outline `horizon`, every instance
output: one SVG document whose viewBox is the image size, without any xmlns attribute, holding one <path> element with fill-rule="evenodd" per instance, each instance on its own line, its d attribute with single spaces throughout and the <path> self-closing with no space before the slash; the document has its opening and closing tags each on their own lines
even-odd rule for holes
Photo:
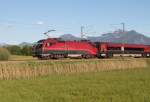
<svg viewBox="0 0 150 102">
<path fill-rule="evenodd" d="M 99 36 L 106 33 L 114 31 L 122 28 L 121 23 L 126 23 L 126 30 L 130 31 L 133 29 L 142 34 L 146 36 L 150 37 L 150 32 L 149 28 L 150 24 L 149 17 L 150 19 L 150 12 L 149 14 L 150 6 L 149 8 L 150 0 L 128 0 L 124 1 L 120 0 L 112 0 L 114 1 L 106 0 L 69 0 L 62 0 L 64 1 L 56 0 L 46 0 L 40 1 L 34 0 L 30 1 L 26 0 L 26 1 L 13 0 L 13 1 L 6 0 L 0 2 L 0 43 L 14 44 L 18 44 L 23 42 L 27 42 L 31 43 L 41 39 L 47 38 L 43 33 L 54 28 L 56 31 L 49 34 L 52 37 L 57 37 L 64 34 L 71 34 L 78 37 L 80 36 L 80 27 L 84 25 L 84 32 L 89 36 Z"/>
<path fill-rule="evenodd" d="M 27 43 L 31 44 L 35 43 L 40 40 L 42 40 L 40 39 L 38 40 L 33 42 L 29 42 L 23 41 L 18 43 L 12 44 L 14 43 L 6 43 L 0 42 L 0 44 L 1 44 L 4 45 L 2 44 L 6 45 L 4 44 L 13 45 L 18 45 L 23 43 Z M 104 33 L 98 36 L 85 36 L 88 37 L 99 37 L 103 35 L 103 34 L 107 34 L 111 33 L 115 34 L 117 32 L 115 31 L 120 31 L 120 29 L 110 32 L 106 33 Z M 80 36 L 76 36 L 73 34 L 63 34 L 57 37 L 51 37 L 54 38 L 59 38 L 64 35 L 71 35 L 78 38 L 81 38 L 81 34 Z M 139 34 L 143 35 L 149 38 L 150 38 L 150 37 L 138 32 L 135 30 L 128 30 L 130 31 L 126 31 L 124 32 L 129 32 L 134 31 Z M 44 38 L 43 39 L 48 39 L 48 37 Z M 87 39 L 86 37 L 85 39 Z M 46 36 L 46 35 L 45 34 L 45 36 Z"/>
</svg>

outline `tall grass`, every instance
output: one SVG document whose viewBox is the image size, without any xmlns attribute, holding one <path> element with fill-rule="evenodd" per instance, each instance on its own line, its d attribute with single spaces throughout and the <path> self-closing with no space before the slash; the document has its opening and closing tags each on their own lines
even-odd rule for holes
<svg viewBox="0 0 150 102">
<path fill-rule="evenodd" d="M 14 62 L 1 62 L 0 65 L 0 79 L 12 79 L 29 78 L 34 78 L 38 76 L 45 76 L 55 74 L 72 74 L 76 73 L 93 72 L 107 71 L 116 70 L 121 70 L 139 68 L 145 68 L 147 67 L 147 63 L 146 60 L 142 59 L 129 59 L 127 60 L 82 60 L 84 61 L 80 60 L 73 61 L 75 60 L 69 61 L 41 61 L 23 62 L 16 61 Z"/>
</svg>

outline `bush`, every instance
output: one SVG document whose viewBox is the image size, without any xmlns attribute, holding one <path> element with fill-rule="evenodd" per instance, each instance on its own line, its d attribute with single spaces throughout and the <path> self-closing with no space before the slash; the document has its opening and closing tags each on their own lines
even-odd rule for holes
<svg viewBox="0 0 150 102">
<path fill-rule="evenodd" d="M 0 48 L 0 58 L 1 62 L 3 60 L 9 60 L 10 56 L 10 54 L 8 50 L 4 48 Z"/>
<path fill-rule="evenodd" d="M 21 51 L 21 47 L 16 45 L 9 45 L 11 46 L 7 46 L 6 49 L 13 55 L 22 55 Z"/>
</svg>

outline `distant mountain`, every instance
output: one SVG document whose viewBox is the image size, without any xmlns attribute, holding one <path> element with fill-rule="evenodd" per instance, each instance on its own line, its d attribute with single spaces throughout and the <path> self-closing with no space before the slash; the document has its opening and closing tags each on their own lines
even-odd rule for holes
<svg viewBox="0 0 150 102">
<path fill-rule="evenodd" d="M 109 42 L 119 43 L 123 43 L 138 44 L 150 44 L 150 38 L 133 30 L 124 32 L 118 31 L 111 33 L 103 34 L 102 36 L 96 37 L 88 37 L 89 40 L 94 41 Z"/>
<path fill-rule="evenodd" d="M 71 41 L 76 40 L 81 40 L 81 38 L 73 36 L 72 34 L 65 34 L 63 35 L 62 35 L 58 38 L 62 38 L 61 39 L 66 41 L 69 40 Z"/>
<path fill-rule="evenodd" d="M 21 47 L 26 46 L 33 46 L 34 43 L 23 42 L 19 44 L 16 44 L 16 45 Z M 0 43 L 0 47 L 8 46 L 12 46 L 12 44 Z"/>
<path fill-rule="evenodd" d="M 95 37 L 91 36 L 89 36 L 88 35 L 87 40 L 89 40 L 93 42 L 107 42 L 122 43 L 137 44 L 146 44 L 150 45 L 150 38 L 133 30 L 129 31 L 123 32 L 120 30 L 118 31 L 114 31 L 116 32 L 103 34 L 100 36 Z M 80 40 L 81 38 L 73 36 L 74 35 L 69 34 L 65 34 L 59 37 L 64 40 Z"/>
<path fill-rule="evenodd" d="M 0 43 L 0 47 L 7 46 L 9 45 L 5 43 Z"/>
<path fill-rule="evenodd" d="M 33 44 L 34 43 L 23 42 L 18 45 L 22 47 L 25 46 L 32 46 Z"/>
</svg>

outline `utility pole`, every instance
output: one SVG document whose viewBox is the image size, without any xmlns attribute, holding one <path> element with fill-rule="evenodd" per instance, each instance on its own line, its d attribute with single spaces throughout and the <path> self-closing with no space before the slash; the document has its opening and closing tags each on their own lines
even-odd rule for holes
<svg viewBox="0 0 150 102">
<path fill-rule="evenodd" d="M 81 36 L 82 40 L 84 36 L 84 30 L 83 32 L 84 26 L 81 26 Z"/>
<path fill-rule="evenodd" d="M 122 31 L 124 34 L 125 30 L 125 23 L 121 23 L 122 27 Z"/>
<path fill-rule="evenodd" d="M 125 53 L 125 46 L 124 48 L 125 44 L 125 40 L 123 39 L 122 45 L 121 49 L 123 53 L 123 57 Z M 125 23 L 121 23 L 122 25 L 122 31 L 124 34 L 125 30 Z"/>
</svg>

